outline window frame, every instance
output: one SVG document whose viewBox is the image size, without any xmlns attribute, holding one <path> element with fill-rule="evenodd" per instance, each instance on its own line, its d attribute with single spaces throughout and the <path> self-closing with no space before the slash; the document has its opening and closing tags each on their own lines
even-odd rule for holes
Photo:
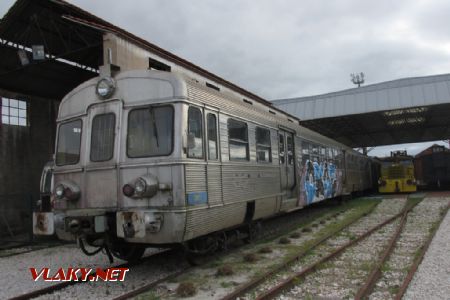
<svg viewBox="0 0 450 300">
<path fill-rule="evenodd" d="M 81 151 L 83 132 L 84 132 L 83 127 L 83 119 L 81 118 L 76 118 L 74 119 L 67 120 L 63 122 L 61 122 L 58 126 L 57 139 L 55 157 L 55 165 L 58 166 L 67 166 L 76 165 L 80 163 L 81 157 Z M 81 122 L 80 126 L 81 130 L 79 141 L 78 155 L 78 159 L 77 161 L 73 163 L 60 164 L 59 165 L 57 157 L 58 159 L 60 136 L 60 127 L 64 125 L 75 121 L 79 121 Z"/>
<path fill-rule="evenodd" d="M 295 137 L 293 134 L 289 133 L 286 136 L 286 146 L 285 144 L 286 149 L 285 151 L 287 155 L 286 157 L 287 165 L 289 165 L 291 166 L 295 164 Z M 291 154 L 289 154 L 289 144 L 288 140 L 290 139 L 291 141 L 292 150 L 291 148 Z"/>
<path fill-rule="evenodd" d="M 2 96 L 0 96 L 0 105 L 1 109 L 0 113 L 1 115 L 0 124 L 5 125 L 17 126 L 22 127 L 28 127 L 30 126 L 29 121 L 29 105 L 28 100 L 24 99 L 19 99 Z M 17 111 L 17 116 L 15 116 L 11 115 L 11 109 L 16 109 Z M 11 100 L 16 101 L 17 101 L 17 107 L 15 107 L 11 106 Z M 17 124 L 13 123 L 11 123 L 11 118 L 17 118 Z M 7 108 L 9 113 L 5 114 L 3 112 L 3 107 Z M 21 110 L 25 112 L 25 117 L 20 116 L 20 115 Z M 3 100 L 7 100 L 8 104 L 7 105 L 3 105 Z M 9 121 L 5 122 L 2 121 L 5 116 L 8 120 Z M 21 108 L 21 103 L 25 103 L 25 108 Z M 21 124 L 19 120 L 24 120 L 26 124 Z"/>
<path fill-rule="evenodd" d="M 278 132 L 278 148 L 279 164 L 282 165 L 286 164 L 286 158 L 287 154 L 286 143 L 285 138 L 286 140 L 286 134 L 283 132 Z M 284 147 L 283 148 L 283 149 L 280 148 Z M 282 150 L 284 151 L 281 151 Z"/>
<path fill-rule="evenodd" d="M 218 123 L 218 119 L 217 114 L 210 112 L 209 111 L 206 115 L 206 137 L 207 155 L 207 159 L 215 161 L 219 160 L 219 148 Z M 209 124 L 209 118 L 211 115 L 214 119 L 215 131 L 215 138 L 216 136 L 215 142 L 216 146 L 215 151 L 215 158 L 211 158 L 210 154 L 211 154 L 210 150 L 209 141 L 209 129 L 210 131 Z"/>
<path fill-rule="evenodd" d="M 270 164 L 273 162 L 272 153 L 272 145 L 271 132 L 269 128 L 262 127 L 258 126 L 256 126 L 255 131 L 255 141 L 256 159 L 257 163 Z M 268 145 L 260 144 L 258 144 L 258 130 L 260 130 L 268 132 L 269 141 Z M 268 149 L 269 151 L 269 160 L 267 161 L 263 161 L 259 160 L 258 155 L 258 147 L 262 147 L 264 149 Z"/>
<path fill-rule="evenodd" d="M 169 104 L 164 104 L 160 105 L 147 105 L 134 108 L 130 109 L 127 114 L 127 121 L 126 138 L 125 136 L 126 142 L 126 154 L 127 158 L 132 159 L 142 158 L 157 157 L 168 156 L 172 155 L 174 150 L 175 130 L 175 109 L 173 105 Z M 171 132 L 172 136 L 171 151 L 167 154 L 160 155 L 130 156 L 129 153 L 129 139 L 128 139 L 130 124 L 130 115 L 132 112 L 136 110 L 148 109 L 152 106 L 155 108 L 164 107 L 170 107 L 172 111 L 172 130 Z"/>
<path fill-rule="evenodd" d="M 116 114 L 113 112 L 106 112 L 108 113 L 97 114 L 93 117 L 91 122 L 92 124 L 91 129 L 91 138 L 89 148 L 90 154 L 89 156 L 90 162 L 94 162 L 94 163 L 110 161 L 114 156 L 115 151 L 114 150 L 115 146 L 116 132 L 115 133 L 116 125 Z M 107 115 L 113 115 L 113 132 L 112 145 L 112 149 L 110 157 L 104 160 L 93 160 L 92 157 L 92 151 L 93 131 L 93 127 L 94 121 L 97 117 L 101 116 L 105 116 Z M 128 135 L 128 131 L 127 129 L 127 133 Z"/>
<path fill-rule="evenodd" d="M 228 118 L 227 123 L 228 143 L 229 160 L 232 161 L 238 161 L 242 162 L 246 161 L 250 161 L 250 150 L 248 130 L 248 123 L 234 118 Z M 230 121 L 240 123 L 245 125 L 246 141 L 235 139 L 230 138 Z M 231 149 L 230 144 L 233 144 L 232 143 L 241 145 L 245 144 L 246 148 L 246 157 L 245 159 L 233 158 L 231 156 Z"/>
<path fill-rule="evenodd" d="M 204 119 L 204 114 L 202 109 L 196 106 L 191 105 L 188 107 L 187 120 L 187 135 L 189 136 L 190 131 L 189 112 L 192 109 L 198 110 L 200 113 L 200 117 L 199 119 L 201 123 L 200 125 L 201 133 L 202 149 L 202 153 L 201 157 L 193 157 L 189 155 L 189 148 L 187 149 L 186 156 L 187 158 L 200 159 L 204 160 L 205 158 L 205 137 L 204 122 L 203 117 Z"/>
</svg>

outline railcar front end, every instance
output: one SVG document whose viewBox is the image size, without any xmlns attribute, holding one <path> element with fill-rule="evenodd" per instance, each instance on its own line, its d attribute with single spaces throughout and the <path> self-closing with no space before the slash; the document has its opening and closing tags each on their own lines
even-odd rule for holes
<svg viewBox="0 0 450 300">
<path fill-rule="evenodd" d="M 183 133 L 185 107 L 181 102 L 185 97 L 185 87 L 182 81 L 172 74 L 150 71 L 132 71 L 119 74 L 113 79 L 108 76 L 91 80 L 81 85 L 65 97 L 61 103 L 59 111 L 54 174 L 54 200 L 52 212 L 36 212 L 34 218 L 34 234 L 56 234 L 60 239 L 71 241 L 78 240 L 85 252 L 89 253 L 84 244 L 106 249 L 116 256 L 126 259 L 142 254 L 145 245 L 162 245 L 182 242 L 185 225 L 185 208 L 183 178 L 183 167 L 180 161 L 185 143 L 179 140 Z"/>
</svg>

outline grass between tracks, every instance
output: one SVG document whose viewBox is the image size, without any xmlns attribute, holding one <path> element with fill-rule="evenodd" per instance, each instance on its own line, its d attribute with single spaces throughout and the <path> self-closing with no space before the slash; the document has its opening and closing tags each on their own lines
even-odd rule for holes
<svg viewBox="0 0 450 300">
<path fill-rule="evenodd" d="M 172 280 L 168 285 L 175 285 L 187 281 L 191 282 L 201 290 L 207 287 L 213 290 L 216 284 L 218 288 L 226 289 L 228 293 L 237 286 L 248 281 L 262 276 L 269 270 L 274 270 L 281 265 L 287 263 L 297 256 L 306 254 L 315 244 L 326 236 L 336 234 L 349 224 L 370 213 L 380 201 L 375 198 L 357 198 L 345 202 L 340 205 L 333 205 L 329 208 L 318 213 L 305 214 L 300 222 L 296 222 L 298 226 L 281 235 L 267 239 L 263 239 L 243 247 L 229 255 L 221 255 L 217 258 L 191 272 L 182 275 Z M 217 278 L 211 275 L 217 273 L 216 269 L 224 265 L 232 265 L 234 273 L 232 276 Z M 254 261 L 249 261 L 243 258 L 249 254 L 253 254 L 258 258 Z M 142 295 L 137 299 L 146 299 L 147 295 L 152 297 L 156 296 L 154 292 L 150 292 Z M 271 248 L 274 252 L 266 253 L 259 250 L 265 248 Z M 280 239 L 291 239 L 290 243 L 280 243 Z M 174 295 L 167 295 L 160 296 L 172 298 Z M 300 237 L 307 237 L 306 241 Z"/>
</svg>

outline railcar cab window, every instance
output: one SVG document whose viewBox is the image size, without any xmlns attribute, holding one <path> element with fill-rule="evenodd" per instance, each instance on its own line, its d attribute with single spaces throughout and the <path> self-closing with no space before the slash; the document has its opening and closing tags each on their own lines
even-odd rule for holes
<svg viewBox="0 0 450 300">
<path fill-rule="evenodd" d="M 257 127 L 256 130 L 256 147 L 257 161 L 259 162 L 263 162 L 268 163 L 272 162 L 271 143 L 270 134 L 270 130 L 263 128 Z"/>
<path fill-rule="evenodd" d="M 188 114 L 188 138 L 191 140 L 190 144 L 192 144 L 188 148 L 188 157 L 193 158 L 203 158 L 203 137 L 202 118 L 202 114 L 199 108 L 193 107 L 189 107 Z"/>
<path fill-rule="evenodd" d="M 80 157 L 80 150 L 82 130 L 82 121 L 79 119 L 69 122 L 63 123 L 59 126 L 58 137 L 57 149 L 56 154 L 56 163 L 58 166 L 78 164 Z"/>
<path fill-rule="evenodd" d="M 228 124 L 229 146 L 229 154 L 230 160 L 249 160 L 249 156 L 248 133 L 248 128 L 246 123 L 232 119 L 228 119 Z"/>
<path fill-rule="evenodd" d="M 115 129 L 115 114 L 110 113 L 97 115 L 93 118 L 92 126 L 91 142 L 90 157 L 91 161 L 95 162 L 108 161 L 113 157 Z"/>
<path fill-rule="evenodd" d="M 211 160 L 217 160 L 218 156 L 217 151 L 217 123 L 215 114 L 209 113 L 207 117 L 207 124 L 208 144 L 208 159 Z"/>
<path fill-rule="evenodd" d="M 144 108 L 134 109 L 130 111 L 128 119 L 127 150 L 127 155 L 132 158 L 156 156 L 163 156 L 171 154 L 173 146 L 173 121 L 174 111 L 172 106 L 152 106 Z"/>
</svg>

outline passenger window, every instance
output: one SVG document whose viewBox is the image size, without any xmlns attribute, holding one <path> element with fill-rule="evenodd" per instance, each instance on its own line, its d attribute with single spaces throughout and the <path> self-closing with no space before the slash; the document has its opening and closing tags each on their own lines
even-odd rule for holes
<svg viewBox="0 0 450 300">
<path fill-rule="evenodd" d="M 229 147 L 229 154 L 230 160 L 249 160 L 248 132 L 247 124 L 243 122 L 232 119 L 229 119 L 228 122 Z"/>
<path fill-rule="evenodd" d="M 285 147 L 284 134 L 279 133 L 279 162 L 280 164 L 284 164 L 285 162 Z"/>
<path fill-rule="evenodd" d="M 194 143 L 193 147 L 188 148 L 188 157 L 193 158 L 203 158 L 203 141 L 202 118 L 202 114 L 199 108 L 193 107 L 189 107 L 188 114 L 188 134 L 189 138 L 193 137 Z"/>
<path fill-rule="evenodd" d="M 115 127 L 115 114 L 111 113 L 103 114 L 97 115 L 93 118 L 92 125 L 90 156 L 90 160 L 94 162 L 109 161 L 113 156 L 114 149 Z"/>
<path fill-rule="evenodd" d="M 218 156 L 217 147 L 217 127 L 216 116 L 213 114 L 209 113 L 207 116 L 207 120 L 208 148 L 208 159 L 213 160 L 217 160 Z"/>
<path fill-rule="evenodd" d="M 289 166 L 294 164 L 294 152 L 293 137 L 290 135 L 288 135 L 287 138 L 287 158 Z"/>
<path fill-rule="evenodd" d="M 304 141 L 303 141 L 301 145 L 302 145 L 302 163 L 305 164 L 309 159 L 310 161 L 310 144 Z"/>
<path fill-rule="evenodd" d="M 258 127 L 256 129 L 256 147 L 257 161 L 260 162 L 265 162 L 267 163 L 272 162 L 271 146 L 270 131 L 270 130 Z"/>
</svg>

